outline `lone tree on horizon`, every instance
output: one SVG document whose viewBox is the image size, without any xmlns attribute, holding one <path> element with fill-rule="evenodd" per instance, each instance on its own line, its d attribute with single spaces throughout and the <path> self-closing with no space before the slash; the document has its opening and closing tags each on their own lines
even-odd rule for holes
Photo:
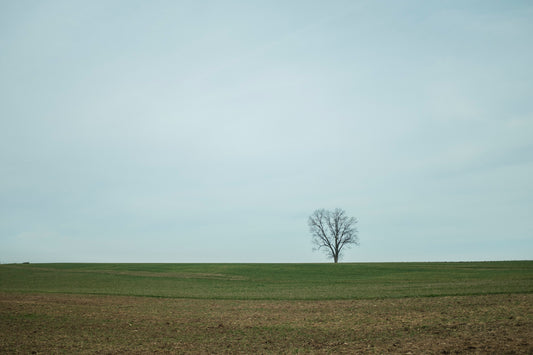
<svg viewBox="0 0 533 355">
<path fill-rule="evenodd" d="M 352 245 L 359 245 L 358 233 L 355 224 L 358 222 L 356 218 L 347 216 L 344 210 L 337 208 L 332 211 L 321 209 L 315 210 L 308 220 L 308 224 L 312 235 L 312 240 L 316 247 L 315 251 L 322 249 L 337 263 L 342 254 L 341 253 L 344 247 L 348 248 Z"/>
</svg>

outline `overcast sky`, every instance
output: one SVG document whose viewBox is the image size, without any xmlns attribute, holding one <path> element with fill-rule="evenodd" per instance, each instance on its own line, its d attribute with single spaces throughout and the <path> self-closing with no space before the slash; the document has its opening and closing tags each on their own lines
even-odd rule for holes
<svg viewBox="0 0 533 355">
<path fill-rule="evenodd" d="M 529 1 L 173 1 L 0 1 L 0 262 L 327 262 L 326 255 L 313 251 L 306 218 L 317 208 L 341 208 L 358 219 L 360 246 L 346 251 L 343 261 L 437 261 L 533 259 L 533 3 Z"/>
</svg>

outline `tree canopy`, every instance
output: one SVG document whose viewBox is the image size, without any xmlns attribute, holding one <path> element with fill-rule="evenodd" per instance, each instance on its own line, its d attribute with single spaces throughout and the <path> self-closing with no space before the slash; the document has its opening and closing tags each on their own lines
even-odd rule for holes
<svg viewBox="0 0 533 355">
<path fill-rule="evenodd" d="M 346 212 L 341 209 L 337 208 L 332 211 L 321 209 L 315 210 L 309 218 L 308 223 L 312 238 L 317 250 L 322 250 L 337 263 L 341 257 L 343 249 L 351 247 L 353 245 L 359 245 L 358 232 L 355 226 L 357 222 L 356 218 L 347 216 Z"/>
</svg>

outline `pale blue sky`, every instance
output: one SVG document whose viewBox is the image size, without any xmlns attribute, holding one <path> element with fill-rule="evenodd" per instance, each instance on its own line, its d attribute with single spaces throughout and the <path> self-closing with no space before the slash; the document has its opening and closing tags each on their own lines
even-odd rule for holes
<svg viewBox="0 0 533 355">
<path fill-rule="evenodd" d="M 0 262 L 326 262 L 326 256 L 313 251 L 306 218 L 317 208 L 342 208 L 358 219 L 361 245 L 346 252 L 343 261 L 429 261 L 533 259 L 533 3 L 526 1 L 12 1 L 0 0 Z"/>
</svg>

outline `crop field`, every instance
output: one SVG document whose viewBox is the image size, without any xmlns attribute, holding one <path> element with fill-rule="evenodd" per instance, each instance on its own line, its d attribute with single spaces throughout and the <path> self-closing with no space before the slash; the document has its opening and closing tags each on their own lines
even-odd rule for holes
<svg viewBox="0 0 533 355">
<path fill-rule="evenodd" d="M 533 261 L 509 262 L 312 264 L 17 264 L 0 265 L 0 353 L 188 353 L 396 353 L 431 354 L 462 353 L 533 354 Z"/>
</svg>

